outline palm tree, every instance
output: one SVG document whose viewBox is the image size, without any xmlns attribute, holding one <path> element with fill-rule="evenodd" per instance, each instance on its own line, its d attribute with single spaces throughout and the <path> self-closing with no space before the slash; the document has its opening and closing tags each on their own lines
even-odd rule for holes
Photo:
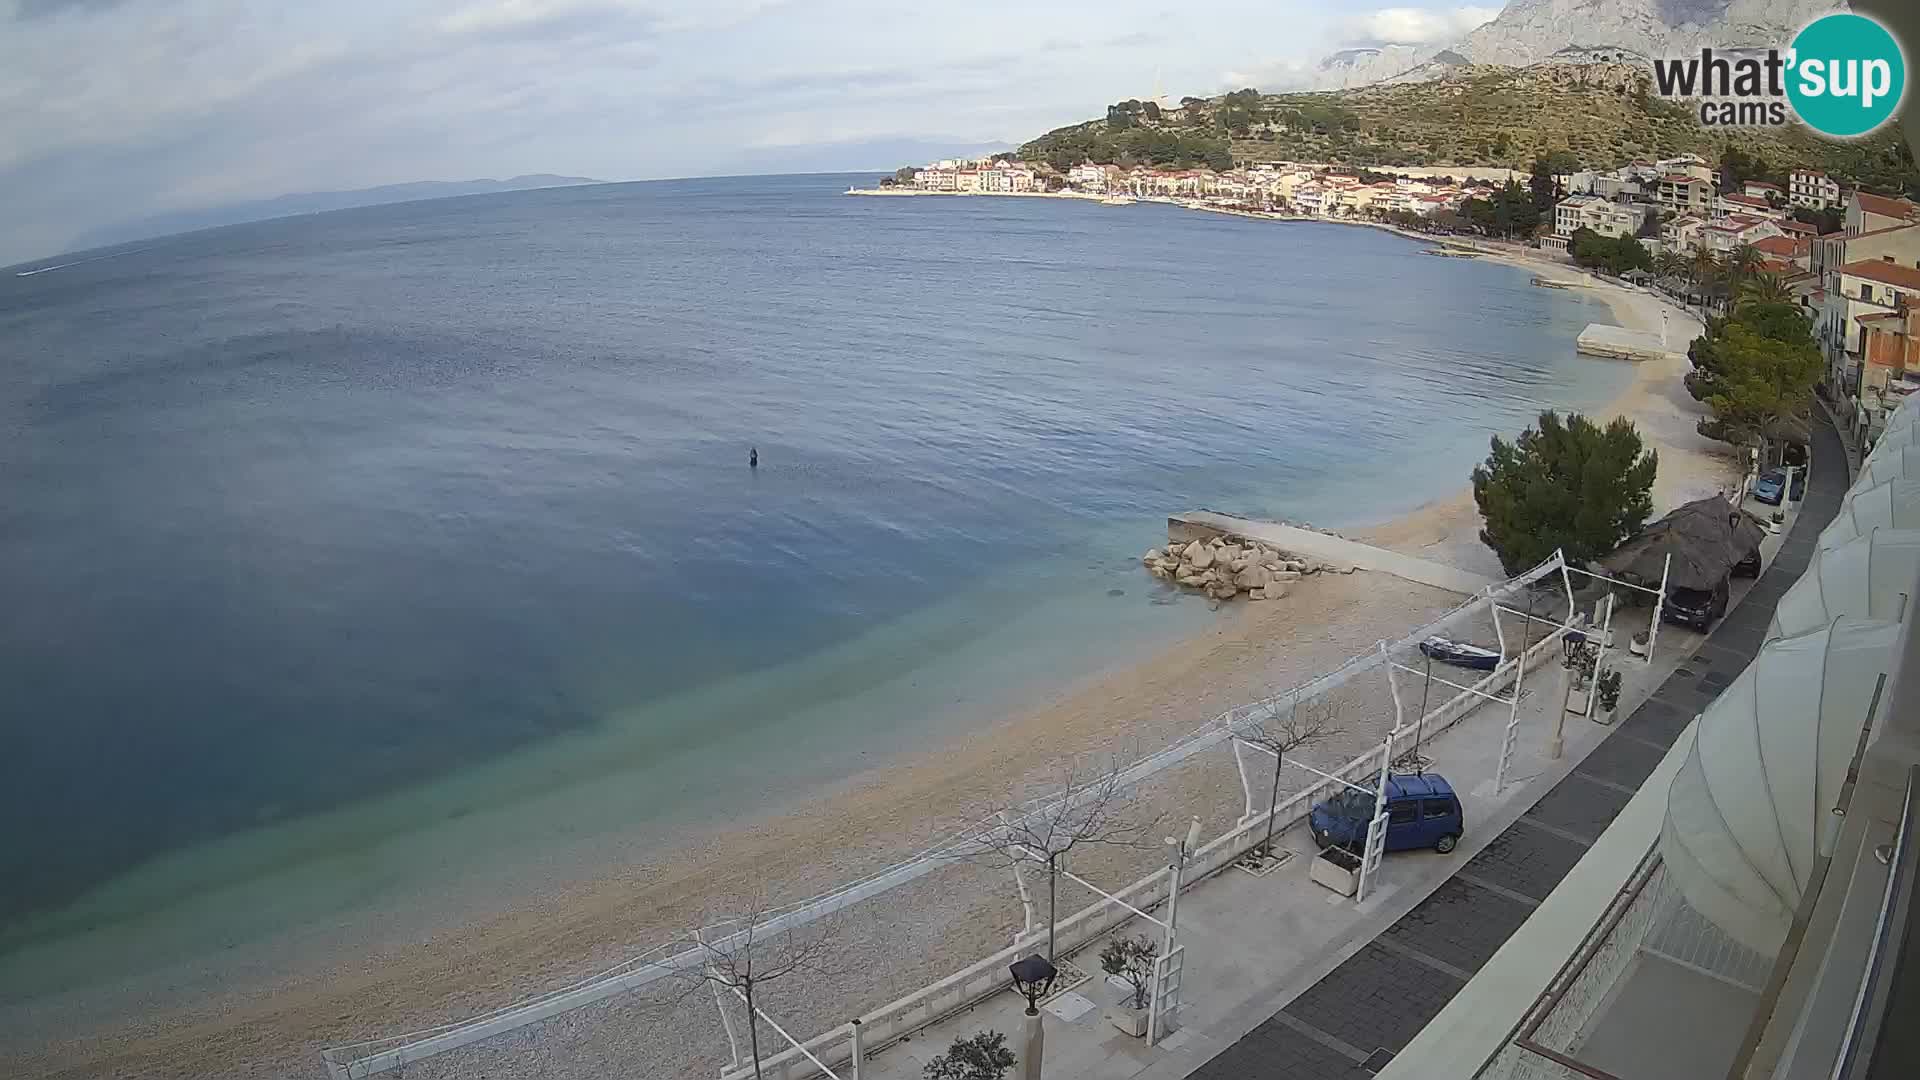
<svg viewBox="0 0 1920 1080">
<path fill-rule="evenodd" d="M 1739 290 L 1739 304 L 1743 306 L 1751 304 L 1790 303 L 1793 299 L 1793 292 L 1781 276 L 1771 273 L 1759 273 L 1742 283 Z"/>
<path fill-rule="evenodd" d="M 1730 285 L 1739 286 L 1756 274 L 1764 261 L 1764 257 L 1752 244 L 1742 244 L 1732 252 L 1728 261 L 1727 276 Z"/>
<path fill-rule="evenodd" d="M 1669 248 L 1656 254 L 1653 261 L 1656 273 L 1662 281 L 1678 278 L 1685 274 L 1688 264 L 1687 257 L 1676 251 Z"/>
<path fill-rule="evenodd" d="M 1701 299 L 1701 308 L 1703 319 L 1705 314 L 1709 284 L 1719 276 L 1721 269 L 1721 260 L 1710 250 L 1703 246 L 1695 251 L 1690 261 L 1694 286 Z"/>
</svg>

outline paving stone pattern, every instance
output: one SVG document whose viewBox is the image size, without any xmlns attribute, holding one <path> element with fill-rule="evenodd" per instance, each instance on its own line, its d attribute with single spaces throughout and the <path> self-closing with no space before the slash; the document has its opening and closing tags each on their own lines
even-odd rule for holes
<svg viewBox="0 0 1920 1080">
<path fill-rule="evenodd" d="M 1463 866 L 1464 875 L 1450 879 L 1411 912 L 1272 1017 L 1191 1075 L 1206 1080 L 1357 1080 L 1384 1066 L 1465 984 L 1460 975 L 1478 970 L 1532 912 L 1509 892 L 1543 901 L 1585 853 L 1587 846 L 1567 836 L 1596 839 L 1637 789 L 1682 731 L 1755 656 L 1780 596 L 1808 567 L 1818 535 L 1834 517 L 1850 479 L 1843 444 L 1829 423 L 1813 424 L 1814 462 L 1799 517 L 1775 559 L 1739 606 L 1717 625 L 1705 644 L 1571 774 L 1543 796 L 1527 814 Z"/>
</svg>

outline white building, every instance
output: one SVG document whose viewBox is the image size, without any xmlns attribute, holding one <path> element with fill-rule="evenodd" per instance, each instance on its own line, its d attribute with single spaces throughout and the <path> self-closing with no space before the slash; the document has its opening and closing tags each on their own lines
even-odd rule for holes
<svg viewBox="0 0 1920 1080">
<path fill-rule="evenodd" d="M 1716 218 L 1723 218 L 1737 214 L 1781 220 L 1787 217 L 1788 211 L 1783 208 L 1776 208 L 1764 197 L 1746 193 L 1729 193 L 1715 197 L 1713 212 Z"/>
<path fill-rule="evenodd" d="M 1103 193 L 1108 190 L 1108 175 L 1106 167 L 1090 163 L 1085 163 L 1070 168 L 1066 175 L 1066 182 L 1076 189 L 1090 192 Z"/>
<path fill-rule="evenodd" d="M 1644 204 L 1615 202 L 1590 195 L 1568 197 L 1555 206 L 1554 235 L 1568 239 L 1581 227 L 1608 237 L 1634 236 L 1638 233 L 1650 208 Z"/>
<path fill-rule="evenodd" d="M 1032 192 L 1036 186 L 1036 178 L 1032 170 L 1005 160 L 994 162 L 991 167 L 979 170 L 979 190 L 983 192 L 1005 194 Z"/>
<path fill-rule="evenodd" d="M 1795 169 L 1790 174 L 1788 199 L 1793 205 L 1818 209 L 1824 209 L 1840 202 L 1840 191 L 1838 183 L 1822 171 L 1810 169 Z"/>
</svg>

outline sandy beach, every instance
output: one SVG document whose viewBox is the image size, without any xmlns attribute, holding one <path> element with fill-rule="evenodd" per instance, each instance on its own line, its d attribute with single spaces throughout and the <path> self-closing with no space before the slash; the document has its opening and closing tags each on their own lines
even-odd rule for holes
<svg viewBox="0 0 1920 1080">
<path fill-rule="evenodd" d="M 1727 446 L 1699 435 L 1695 427 L 1703 409 L 1687 392 L 1682 381 L 1690 366 L 1685 355 L 1686 344 L 1703 332 L 1699 318 L 1685 309 L 1653 294 L 1591 278 L 1585 292 L 1607 303 L 1616 323 L 1631 329 L 1659 332 L 1664 312 L 1672 351 L 1666 360 L 1636 363 L 1632 381 L 1617 397 L 1589 417 L 1602 424 L 1622 416 L 1634 422 L 1646 446 L 1658 453 L 1660 460 L 1653 495 L 1656 516 L 1687 502 L 1733 489 L 1739 483 L 1740 467 Z M 1356 539 L 1498 577 L 1499 563 L 1478 538 L 1479 517 L 1468 485 L 1391 522 L 1355 533 Z M 1563 275 L 1580 273 L 1563 263 L 1532 259 L 1518 254 L 1487 252 L 1481 257 L 1531 270 L 1556 270 Z M 1623 363 L 1596 358 L 1585 358 L 1590 363 Z M 1501 433 L 1509 440 L 1518 432 Z"/>
<path fill-rule="evenodd" d="M 458 1020 L 584 976 L 689 928 L 769 899 L 776 903 L 813 894 L 894 862 L 965 822 L 1051 782 L 1068 763 L 1129 759 L 1178 739 L 1225 709 L 1304 681 L 1455 606 L 1457 595 L 1381 575 L 1358 574 L 1305 579 L 1285 601 L 1224 606 L 1203 633 L 1148 648 L 946 745 L 881 762 L 824 792 L 671 840 L 630 859 L 556 873 L 538 888 L 421 931 L 418 919 L 385 921 L 378 910 L 311 937 L 322 944 L 293 957 L 271 945 L 250 946 L 111 991 L 80 990 L 0 1012 L 0 1074 L 54 1077 L 277 1077 L 319 1074 L 318 1048 Z M 805 1034 L 882 1003 L 1006 944 L 1020 917 L 1010 878 L 996 867 L 958 863 L 865 905 L 844 932 L 839 970 L 771 993 L 768 1005 Z M 714 1075 L 726 1047 L 704 989 L 670 986 L 621 998 L 407 1068 L 406 1076 Z M 1723 447 L 1693 432 L 1699 409 L 1682 388 L 1685 344 L 1699 323 L 1656 297 L 1597 282 L 1590 288 L 1626 327 L 1657 330 L 1665 307 L 1676 355 L 1637 366 L 1631 383 L 1596 419 L 1627 415 L 1661 457 L 1655 511 L 1732 486 L 1738 473 Z M 1478 514 L 1465 486 L 1450 496 L 1354 535 L 1380 545 L 1495 576 L 1499 565 L 1477 539 Z M 1153 779 L 1139 795 L 1145 812 L 1200 814 L 1215 833 L 1239 814 L 1240 789 L 1230 754 L 1209 753 Z M 1390 715 L 1374 691 L 1355 691 L 1344 703 L 1344 733 L 1308 756 L 1324 767 L 1376 743 Z M 1158 850 L 1102 849 L 1075 863 L 1077 871 L 1114 882 L 1128 881 L 1160 860 Z M 1536 269 L 1547 264 L 1503 254 L 1485 256 Z"/>
</svg>

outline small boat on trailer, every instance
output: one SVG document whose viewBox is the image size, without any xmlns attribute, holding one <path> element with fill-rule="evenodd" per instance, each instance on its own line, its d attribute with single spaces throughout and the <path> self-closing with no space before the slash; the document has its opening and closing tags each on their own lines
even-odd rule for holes
<svg viewBox="0 0 1920 1080">
<path fill-rule="evenodd" d="M 1434 636 L 1420 642 L 1419 648 L 1423 655 L 1435 661 L 1476 670 L 1493 670 L 1501 660 L 1500 653 L 1477 646 Z"/>
</svg>

